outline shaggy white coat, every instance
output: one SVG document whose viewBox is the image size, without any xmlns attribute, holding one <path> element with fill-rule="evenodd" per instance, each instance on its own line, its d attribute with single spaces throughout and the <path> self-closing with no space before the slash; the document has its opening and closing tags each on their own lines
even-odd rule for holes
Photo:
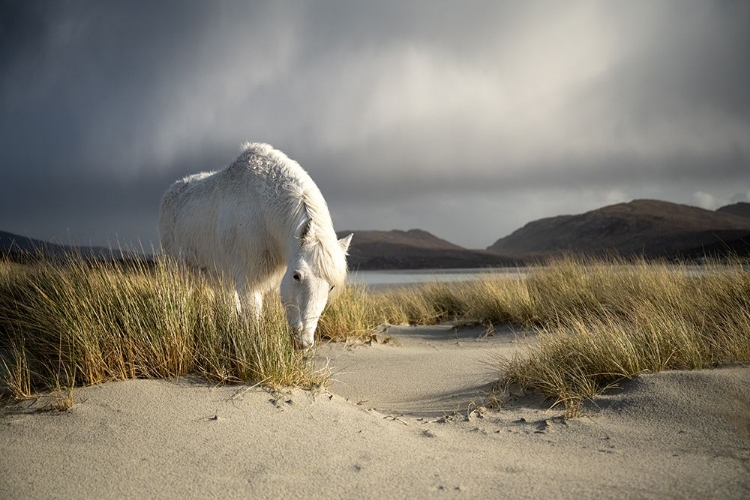
<svg viewBox="0 0 750 500">
<path fill-rule="evenodd" d="M 332 289 L 343 287 L 346 275 L 346 254 L 352 234 L 338 242 L 325 200 L 314 182 L 298 163 L 267 144 L 247 143 L 238 158 L 224 170 L 190 175 L 174 183 L 163 196 L 160 209 L 159 232 L 163 251 L 191 265 L 219 274 L 234 285 L 238 308 L 260 312 L 264 293 L 280 288 L 282 301 L 299 347 L 307 347 L 313 344 L 315 327 Z"/>
</svg>

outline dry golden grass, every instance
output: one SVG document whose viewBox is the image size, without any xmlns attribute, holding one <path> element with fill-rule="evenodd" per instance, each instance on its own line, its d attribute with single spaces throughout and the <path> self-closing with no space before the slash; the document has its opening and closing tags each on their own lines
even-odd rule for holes
<svg viewBox="0 0 750 500">
<path fill-rule="evenodd" d="M 683 265 L 616 260 L 592 262 L 566 258 L 515 276 L 488 274 L 477 281 L 462 283 L 436 283 L 369 296 L 361 290 L 325 313 L 325 335 L 339 340 L 385 322 L 425 325 L 451 321 L 482 324 L 512 323 L 539 331 L 539 341 L 526 356 L 499 362 L 503 375 L 501 387 L 517 384 L 526 389 L 537 391 L 565 405 L 568 414 L 575 415 L 584 399 L 592 397 L 618 381 L 648 370 L 705 368 L 729 363 L 750 361 L 750 274 L 740 261 L 709 263 L 698 269 Z"/>
<path fill-rule="evenodd" d="M 366 337 L 376 327 L 384 321 L 384 314 L 380 313 L 374 300 L 363 286 L 347 285 L 338 297 L 329 303 L 319 321 L 317 335 L 336 341 L 345 341 L 353 337 Z"/>
<path fill-rule="evenodd" d="M 22 267 L 0 263 L 0 381 L 17 397 L 24 397 L 39 389 L 49 390 L 130 378 L 149 377 L 177 377 L 194 371 L 215 382 L 252 381 L 271 386 L 313 386 L 325 381 L 325 375 L 314 371 L 310 357 L 294 348 L 281 306 L 271 300 L 258 321 L 247 320 L 236 313 L 232 296 L 221 287 L 213 288 L 201 278 L 182 271 L 173 261 L 164 260 L 151 267 L 141 263 L 115 264 L 88 263 L 75 255 L 62 264 L 42 263 Z"/>
<path fill-rule="evenodd" d="M 532 315 L 529 293 L 522 272 L 515 276 L 499 275 L 489 272 L 478 281 L 449 283 L 433 282 L 417 286 L 393 289 L 385 293 L 369 293 L 366 287 L 350 285 L 334 303 L 327 308 L 322 317 L 319 330 L 323 337 L 337 340 L 348 339 L 361 333 L 368 335 L 374 327 L 383 324 L 432 325 L 452 321 L 469 324 L 505 323 L 510 322 L 526 324 Z"/>
<path fill-rule="evenodd" d="M 682 265 L 621 261 L 593 262 L 565 259 L 512 276 L 489 273 L 476 282 L 439 283 L 375 294 L 360 286 L 348 286 L 327 308 L 319 321 L 318 335 L 334 340 L 369 339 L 374 328 L 383 323 L 425 325 L 452 321 L 477 324 L 512 323 L 539 331 L 539 341 L 525 356 L 499 362 L 503 375 L 500 386 L 516 385 L 539 392 L 565 405 L 568 414 L 576 414 L 582 402 L 620 380 L 648 370 L 705 368 L 729 363 L 750 361 L 750 272 L 738 261 L 709 263 L 698 270 Z M 0 381 L 17 396 L 28 395 L 39 388 L 53 390 L 134 377 L 175 377 L 194 371 L 215 382 L 253 381 L 272 386 L 313 386 L 325 381 L 325 374 L 315 372 L 309 354 L 295 351 L 279 300 L 271 300 L 259 321 L 249 321 L 237 315 L 231 295 L 178 268 L 168 259 L 153 266 L 88 264 L 75 256 L 62 265 L 42 264 L 23 266 L 0 263 Z"/>
<path fill-rule="evenodd" d="M 698 270 L 676 265 L 638 263 L 631 265 L 600 263 L 588 264 L 566 260 L 529 276 L 528 284 L 534 305 L 534 320 L 540 332 L 539 342 L 527 356 L 501 362 L 505 374 L 502 381 L 504 385 L 517 384 L 527 389 L 536 390 L 563 403 L 569 416 L 578 413 L 583 400 L 592 397 L 623 378 L 630 378 L 644 371 L 707 368 L 729 363 L 750 361 L 750 273 L 739 263 L 711 263 Z"/>
</svg>

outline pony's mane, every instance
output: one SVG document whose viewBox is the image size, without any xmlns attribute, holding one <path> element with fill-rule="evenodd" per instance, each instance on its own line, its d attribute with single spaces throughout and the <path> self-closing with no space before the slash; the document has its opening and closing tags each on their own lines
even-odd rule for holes
<svg viewBox="0 0 750 500">
<path fill-rule="evenodd" d="M 299 235 L 301 250 L 308 254 L 312 265 L 323 279 L 327 281 L 338 290 L 342 290 L 346 275 L 346 254 L 339 244 L 331 220 L 330 212 L 324 199 L 315 183 L 301 166 L 282 152 L 267 144 L 259 143 L 245 143 L 242 147 L 243 152 L 253 153 L 266 158 L 281 168 L 289 180 L 285 188 L 296 202 L 296 206 L 291 210 L 294 215 L 293 227 L 295 235 Z"/>
<path fill-rule="evenodd" d="M 347 269 L 346 262 L 346 254 L 340 245 L 330 222 L 330 217 L 326 205 L 321 208 L 319 204 L 309 203 L 306 198 L 302 203 L 302 218 L 301 225 L 305 227 L 305 234 L 301 238 L 301 249 L 309 254 L 314 269 L 319 273 L 320 277 L 324 279 L 338 291 L 342 290 L 345 281 Z"/>
</svg>

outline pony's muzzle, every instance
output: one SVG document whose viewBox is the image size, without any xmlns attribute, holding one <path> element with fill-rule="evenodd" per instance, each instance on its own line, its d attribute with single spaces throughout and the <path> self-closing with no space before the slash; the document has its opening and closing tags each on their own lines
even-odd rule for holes
<svg viewBox="0 0 750 500">
<path fill-rule="evenodd" d="M 314 340 L 310 341 L 301 338 L 297 336 L 294 337 L 294 342 L 295 348 L 299 350 L 303 350 L 311 348 L 314 344 Z"/>
<path fill-rule="evenodd" d="M 314 328 L 310 331 L 305 329 L 302 325 L 296 325 L 292 327 L 293 333 L 294 344 L 296 349 L 307 349 L 313 346 L 315 338 L 314 335 L 315 330 Z"/>
</svg>

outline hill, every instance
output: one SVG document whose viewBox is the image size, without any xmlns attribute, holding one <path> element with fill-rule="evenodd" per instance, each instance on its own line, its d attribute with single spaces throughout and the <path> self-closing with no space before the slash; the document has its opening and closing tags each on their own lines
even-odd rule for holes
<svg viewBox="0 0 750 500">
<path fill-rule="evenodd" d="M 340 231 L 339 237 L 355 233 L 349 252 L 348 262 L 350 269 L 439 269 L 485 267 L 499 267 L 513 264 L 512 260 L 481 250 L 469 250 L 439 238 L 423 230 L 415 229 L 407 231 Z M 122 252 L 101 247 L 81 247 L 52 243 L 0 231 L 0 257 L 18 261 L 32 261 L 40 258 L 58 259 L 75 252 L 88 259 L 107 260 L 116 260 L 145 257 L 134 253 Z"/>
<path fill-rule="evenodd" d="M 31 238 L 3 231 L 0 231 L 0 257 L 8 258 L 12 260 L 27 261 L 41 258 L 54 259 L 59 259 L 71 254 L 79 254 L 87 259 L 108 260 L 116 260 L 128 258 L 138 258 L 142 257 L 135 253 L 94 246 L 86 246 L 64 245 Z"/>
<path fill-rule="evenodd" d="M 726 213 L 740 216 L 745 217 L 750 217 L 750 203 L 743 202 L 739 202 L 734 204 L 721 207 L 716 212 Z"/>
<path fill-rule="evenodd" d="M 750 254 L 750 218 L 723 211 L 712 211 L 690 206 L 655 200 L 636 200 L 631 202 L 612 205 L 578 215 L 566 215 L 542 219 L 531 222 L 488 247 L 488 251 L 508 257 L 523 259 L 543 258 L 562 254 L 607 255 L 615 254 L 623 256 L 643 255 L 648 258 L 664 256 L 697 256 L 726 253 L 730 247 L 737 252 Z"/>
<path fill-rule="evenodd" d="M 512 265 L 512 260 L 481 250 L 469 250 L 439 238 L 423 230 L 413 229 L 406 231 L 397 230 L 387 231 L 341 231 L 337 233 L 340 238 L 353 232 L 354 236 L 350 247 L 348 260 L 350 269 L 372 270 L 377 269 L 411 269 L 493 267 Z"/>
</svg>

